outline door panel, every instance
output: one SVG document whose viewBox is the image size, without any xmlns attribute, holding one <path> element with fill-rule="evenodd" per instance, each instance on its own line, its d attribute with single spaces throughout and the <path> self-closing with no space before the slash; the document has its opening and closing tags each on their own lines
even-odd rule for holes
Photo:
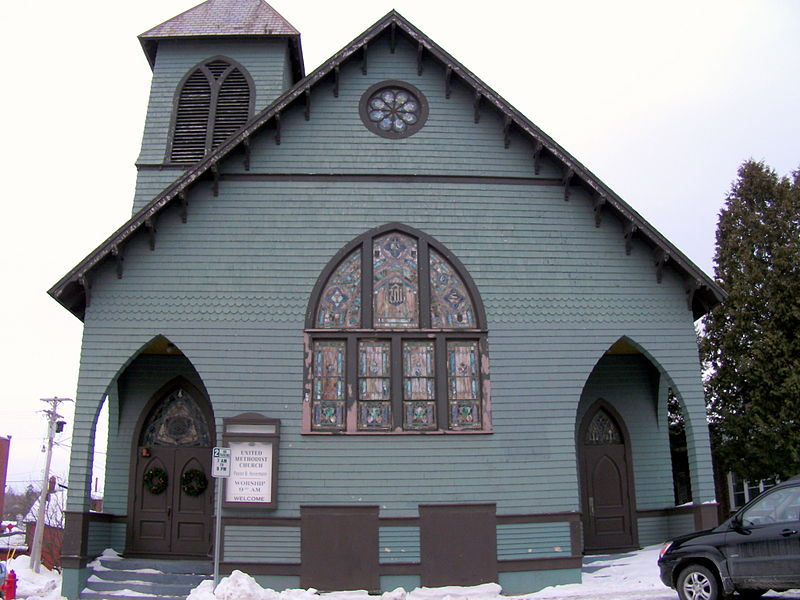
<svg viewBox="0 0 800 600">
<path fill-rule="evenodd" d="M 583 514 L 584 550 L 588 552 L 603 552 L 630 548 L 636 545 L 633 508 L 629 474 L 628 457 L 623 430 L 607 410 L 601 406 L 588 412 L 580 430 L 579 446 Z"/>
<path fill-rule="evenodd" d="M 196 554 L 207 555 L 211 550 L 212 488 L 209 475 L 211 468 L 211 451 L 207 448 L 176 448 L 176 481 L 179 482 L 182 474 L 194 468 L 205 473 L 210 485 L 197 496 L 191 496 L 185 493 L 178 484 L 175 488 L 173 502 L 175 509 L 172 524 L 171 552 L 182 554 Z"/>
<path fill-rule="evenodd" d="M 173 454 L 170 449 L 154 448 L 149 457 L 140 457 L 137 463 L 135 485 L 137 486 L 136 493 L 136 509 L 132 518 L 133 534 L 133 552 L 161 552 L 165 547 L 169 548 L 170 526 L 169 511 L 171 504 L 172 489 L 175 483 L 174 479 L 171 475 L 173 468 Z M 147 487 L 144 482 L 145 473 L 152 468 L 162 468 L 168 475 L 167 489 L 158 494 L 152 493 Z"/>
</svg>

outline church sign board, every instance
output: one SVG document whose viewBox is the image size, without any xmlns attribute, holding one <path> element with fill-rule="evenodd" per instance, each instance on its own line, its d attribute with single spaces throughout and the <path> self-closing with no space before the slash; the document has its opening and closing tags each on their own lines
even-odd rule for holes
<svg viewBox="0 0 800 600">
<path fill-rule="evenodd" d="M 246 413 L 224 420 L 224 443 L 230 450 L 230 476 L 225 480 L 224 503 L 227 508 L 263 508 L 272 509 L 277 507 L 279 420 L 268 418 L 256 413 Z"/>
</svg>

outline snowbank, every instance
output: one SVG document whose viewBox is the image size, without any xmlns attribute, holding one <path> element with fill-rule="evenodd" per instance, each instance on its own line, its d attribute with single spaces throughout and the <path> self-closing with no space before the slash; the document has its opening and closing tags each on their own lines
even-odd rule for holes
<svg viewBox="0 0 800 600">
<path fill-rule="evenodd" d="M 29 567 L 31 557 L 23 555 L 6 561 L 8 572 L 13 570 L 17 577 L 17 598 L 26 598 L 30 600 L 63 600 L 60 594 L 61 582 L 61 573 L 49 570 L 41 565 L 39 574 L 34 572 Z"/>
</svg>

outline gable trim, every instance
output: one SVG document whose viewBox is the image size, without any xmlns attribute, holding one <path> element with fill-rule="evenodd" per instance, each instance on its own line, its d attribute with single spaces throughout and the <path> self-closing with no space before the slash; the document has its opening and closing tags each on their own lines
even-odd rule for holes
<svg viewBox="0 0 800 600">
<path fill-rule="evenodd" d="M 569 186 L 582 185 L 593 197 L 596 225 L 600 225 L 601 210 L 611 210 L 624 224 L 626 249 L 631 243 L 634 235 L 644 239 L 657 253 L 653 266 L 660 269 L 669 260 L 684 278 L 687 304 L 695 319 L 700 318 L 727 295 L 720 286 L 581 163 L 477 77 L 393 9 L 385 16 L 302 80 L 286 91 L 204 159 L 189 168 L 50 289 L 48 293 L 79 318 L 83 318 L 90 288 L 90 272 L 111 255 L 112 248 L 118 247 L 175 199 L 183 198 L 192 184 L 205 177 L 212 176 L 216 187 L 219 181 L 218 163 L 241 145 L 245 146 L 246 164 L 249 157 L 249 138 L 271 123 L 276 130 L 276 142 L 280 142 L 280 114 L 295 102 L 306 102 L 306 93 L 330 75 L 333 79 L 333 94 L 337 95 L 340 66 L 347 60 L 361 60 L 362 69 L 366 70 L 367 45 L 388 28 L 393 37 L 399 32 L 418 44 L 418 68 L 422 68 L 422 55 L 427 53 L 444 65 L 446 88 L 451 89 L 453 75 L 474 90 L 476 123 L 484 103 L 498 111 L 504 122 L 504 138 L 507 143 L 512 126 L 524 134 L 534 143 L 531 157 L 536 173 L 544 151 L 561 164 L 563 170 L 564 200 L 569 201 Z"/>
</svg>

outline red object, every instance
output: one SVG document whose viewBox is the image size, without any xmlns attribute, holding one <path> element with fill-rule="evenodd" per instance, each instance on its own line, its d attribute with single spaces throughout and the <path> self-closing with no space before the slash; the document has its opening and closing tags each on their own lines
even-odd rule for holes
<svg viewBox="0 0 800 600">
<path fill-rule="evenodd" d="M 16 598 L 17 578 L 15 573 L 12 569 L 8 574 L 4 582 L 1 587 L 3 591 L 5 600 L 13 600 Z"/>
</svg>

